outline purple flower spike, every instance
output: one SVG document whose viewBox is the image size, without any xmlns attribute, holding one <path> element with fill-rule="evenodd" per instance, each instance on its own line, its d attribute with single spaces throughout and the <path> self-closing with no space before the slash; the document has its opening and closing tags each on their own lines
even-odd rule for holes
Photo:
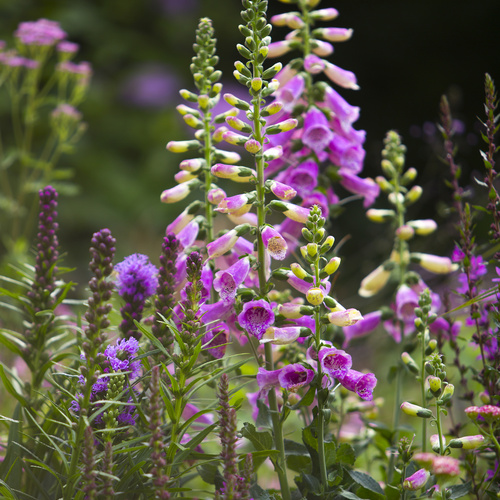
<svg viewBox="0 0 500 500">
<path fill-rule="evenodd" d="M 321 348 L 318 354 L 318 358 L 324 371 L 332 377 L 338 378 L 350 369 L 352 365 L 352 359 L 350 355 L 344 351 L 333 348 Z"/>
<path fill-rule="evenodd" d="M 274 322 L 274 314 L 270 304 L 265 299 L 260 299 L 260 300 L 248 302 L 244 304 L 242 312 L 238 315 L 238 321 L 241 327 L 245 329 L 249 334 L 255 337 L 259 340 L 261 339 L 265 332 Z"/>
<path fill-rule="evenodd" d="M 287 248 L 287 244 L 284 238 L 280 234 L 280 233 L 270 226 L 266 226 L 261 233 L 263 243 L 272 258 L 278 260 L 284 260 L 286 256 Z"/>
<path fill-rule="evenodd" d="M 322 152 L 328 145 L 333 138 L 333 134 L 328 125 L 328 122 L 324 114 L 316 108 L 311 108 L 307 113 L 304 119 L 304 129 L 302 139 L 303 144 L 311 149 L 316 153 Z"/>
<path fill-rule="evenodd" d="M 215 278 L 213 284 L 214 288 L 219 294 L 223 302 L 235 302 L 237 288 L 243 283 L 247 276 L 250 269 L 249 258 L 242 258 L 226 270 L 219 271 L 215 274 Z"/>
<path fill-rule="evenodd" d="M 264 397 L 268 393 L 270 389 L 280 386 L 279 376 L 282 370 L 282 369 L 275 370 L 273 371 L 269 371 L 263 368 L 259 368 L 257 373 L 256 380 L 260 390 L 258 394 L 257 399 Z"/>
<path fill-rule="evenodd" d="M 295 364 L 291 364 L 284 367 L 278 377 L 280 385 L 285 389 L 293 392 L 304 386 L 309 384 L 312 380 L 314 376 L 314 371 L 310 369 L 306 369 L 301 363 L 297 363 Z"/>
<path fill-rule="evenodd" d="M 158 269 L 154 265 L 150 263 L 147 256 L 140 254 L 133 254 L 114 267 L 118 274 L 117 281 L 117 289 L 120 296 L 123 297 L 126 303 L 121 309 L 123 320 L 120 326 L 120 330 L 126 338 L 133 336 L 137 338 L 141 336 L 135 325 L 134 320 L 139 322 L 142 318 L 142 313 L 146 300 L 155 292 L 158 285 Z"/>
<path fill-rule="evenodd" d="M 374 374 L 370 373 L 366 374 L 350 369 L 348 371 L 343 373 L 340 377 L 337 377 L 343 386 L 347 389 L 356 393 L 362 400 L 371 401 L 373 398 L 373 390 L 377 384 L 377 380 Z"/>
</svg>

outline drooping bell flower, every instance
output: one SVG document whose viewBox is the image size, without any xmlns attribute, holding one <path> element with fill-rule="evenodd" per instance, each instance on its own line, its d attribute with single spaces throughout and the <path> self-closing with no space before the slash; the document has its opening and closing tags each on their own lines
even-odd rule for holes
<svg viewBox="0 0 500 500">
<path fill-rule="evenodd" d="M 242 328 L 246 330 L 248 334 L 254 336 L 260 341 L 265 332 L 274 322 L 275 317 L 271 305 L 265 299 L 260 299 L 255 301 L 251 301 L 244 304 L 242 312 L 238 316 L 238 322 Z"/>
<path fill-rule="evenodd" d="M 215 278 L 213 282 L 214 289 L 219 293 L 222 301 L 227 302 L 235 302 L 237 288 L 243 283 L 247 276 L 250 269 L 249 258 L 243 258 L 238 260 L 235 264 L 224 270 L 219 271 L 215 274 Z"/>
</svg>

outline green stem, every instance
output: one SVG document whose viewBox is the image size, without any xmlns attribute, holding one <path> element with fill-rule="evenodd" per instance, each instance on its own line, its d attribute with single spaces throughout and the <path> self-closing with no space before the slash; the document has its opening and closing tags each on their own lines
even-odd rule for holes
<svg viewBox="0 0 500 500">
<path fill-rule="evenodd" d="M 426 408 L 426 398 L 425 379 L 424 375 L 425 371 L 425 337 L 423 331 L 420 336 L 422 351 L 422 357 L 420 375 L 421 395 L 422 403 L 422 407 Z M 422 418 L 422 452 L 426 453 L 427 437 L 426 428 L 427 420 Z"/>
<path fill-rule="evenodd" d="M 399 437 L 399 433 L 398 426 L 399 428 L 400 405 L 401 394 L 402 378 L 402 371 L 399 365 L 396 376 L 396 391 L 394 407 L 393 426 L 394 432 L 392 442 L 393 449 Z M 393 477 L 395 464 L 396 454 L 394 448 L 391 453 L 389 464 L 389 469 L 387 475 L 387 483 L 391 485 Z"/>
<path fill-rule="evenodd" d="M 439 442 L 440 455 L 444 455 L 444 449 L 442 435 L 441 414 L 441 408 L 438 404 L 437 408 L 437 412 L 436 421 L 438 434 Z"/>
<path fill-rule="evenodd" d="M 203 117 L 204 131 L 204 147 L 205 169 L 205 213 L 207 237 L 207 243 L 214 241 L 213 215 L 213 206 L 208 200 L 208 194 L 212 186 L 212 176 L 211 172 L 212 160 L 212 148 L 211 125 L 211 113 L 207 112 Z"/>
</svg>

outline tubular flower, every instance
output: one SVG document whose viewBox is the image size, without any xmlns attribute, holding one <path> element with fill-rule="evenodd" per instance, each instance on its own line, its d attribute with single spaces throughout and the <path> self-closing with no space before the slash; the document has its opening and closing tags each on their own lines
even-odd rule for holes
<svg viewBox="0 0 500 500">
<path fill-rule="evenodd" d="M 342 385 L 347 389 L 354 392 L 364 400 L 369 401 L 373 400 L 373 390 L 377 383 L 377 379 L 373 373 L 364 374 L 355 370 L 350 369 L 337 377 Z"/>
<path fill-rule="evenodd" d="M 279 372 L 278 379 L 281 387 L 285 389 L 293 392 L 304 386 L 309 384 L 312 380 L 314 376 L 314 371 L 306 368 L 301 363 L 297 363 L 293 364 L 287 365 Z"/>
<path fill-rule="evenodd" d="M 215 278 L 213 282 L 213 288 L 217 291 L 224 302 L 234 302 L 238 286 L 242 284 L 246 278 L 250 269 L 249 258 L 242 258 L 225 270 L 218 271 L 215 275 Z"/>
<path fill-rule="evenodd" d="M 332 377 L 338 378 L 344 375 L 352 366 L 352 357 L 344 351 L 333 348 L 321 348 L 318 354 L 318 359 L 324 371 Z"/>
<path fill-rule="evenodd" d="M 278 231 L 277 231 L 271 226 L 265 226 L 261 233 L 262 240 L 269 254 L 273 259 L 280 260 L 284 260 L 286 256 L 287 248 L 287 244 L 285 240 Z"/>
<path fill-rule="evenodd" d="M 241 327 L 245 329 L 247 333 L 255 337 L 260 341 L 266 331 L 274 322 L 274 313 L 269 302 L 263 299 L 260 299 L 255 301 L 251 301 L 244 304 L 242 312 L 238 316 L 238 322 Z"/>
<path fill-rule="evenodd" d="M 415 491 L 424 487 L 428 480 L 430 476 L 430 472 L 423 468 L 414 473 L 414 474 L 406 478 L 403 482 L 403 489 L 408 490 Z"/>
<path fill-rule="evenodd" d="M 454 271 L 458 269 L 458 265 L 452 263 L 451 259 L 447 257 L 442 257 L 430 254 L 420 253 L 411 253 L 410 256 L 411 261 L 419 264 L 423 268 L 433 273 L 442 274 L 446 274 Z"/>
<path fill-rule="evenodd" d="M 332 312 L 327 315 L 329 322 L 337 326 L 342 326 L 342 327 L 354 325 L 354 324 L 363 319 L 363 317 L 357 309 L 351 308 L 346 310 L 341 310 Z"/>
<path fill-rule="evenodd" d="M 293 343 L 295 341 L 305 332 L 312 333 L 309 329 L 298 326 L 290 326 L 286 327 L 280 327 L 282 328 L 271 327 L 267 328 L 264 334 L 260 339 L 260 344 L 266 343 L 270 343 L 276 345 L 285 345 Z"/>
</svg>

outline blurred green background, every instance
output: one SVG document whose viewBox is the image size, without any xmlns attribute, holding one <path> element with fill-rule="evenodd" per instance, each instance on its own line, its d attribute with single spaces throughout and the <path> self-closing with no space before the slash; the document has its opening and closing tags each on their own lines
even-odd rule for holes
<svg viewBox="0 0 500 500">
<path fill-rule="evenodd" d="M 63 158 L 63 165 L 73 167 L 79 191 L 76 197 L 60 197 L 61 244 L 67 255 L 65 264 L 82 269 L 77 281 L 85 280 L 91 233 L 108 226 L 117 239 L 117 259 L 136 251 L 147 253 L 156 261 L 165 227 L 182 209 L 181 205 L 164 205 L 158 200 L 162 190 L 174 184 L 173 176 L 182 157 L 165 151 L 168 140 L 190 138 L 191 134 L 174 109 L 181 101 L 178 88 L 192 88 L 189 66 L 195 29 L 199 17 L 208 16 L 213 19 L 226 88 L 236 87 L 232 76 L 233 62 L 238 56 L 235 45 L 241 41 L 238 30 L 240 1 L 234 0 L 0 0 L 0 38 L 10 41 L 19 22 L 44 17 L 60 22 L 69 39 L 82 45 L 76 60 L 90 60 L 94 71 L 89 97 L 81 108 L 89 128 L 74 155 Z M 438 211 L 438 221 L 451 227 L 452 222 L 443 209 L 450 196 L 441 179 L 447 174 L 437 158 L 438 143 L 435 131 L 440 95 L 448 92 L 456 117 L 462 121 L 460 156 L 467 182 L 481 163 L 477 149 L 479 138 L 476 116 L 482 113 L 484 72 L 488 71 L 500 83 L 498 24 L 500 4 L 497 0 L 471 1 L 434 0 L 326 1 L 320 7 L 336 7 L 341 15 L 332 25 L 354 28 L 352 41 L 337 45 L 331 61 L 356 73 L 361 91 L 340 91 L 354 105 L 361 106 L 361 117 L 356 126 L 367 131 L 365 175 L 374 177 L 379 174 L 380 153 L 385 132 L 392 127 L 399 131 L 408 147 L 408 163 L 419 170 L 419 181 L 426 189 L 422 202 L 413 210 L 412 217 L 426 217 Z M 343 250 L 354 257 L 352 264 L 361 275 L 351 282 L 341 279 L 345 288 L 344 296 L 354 294 L 361 278 L 386 256 L 392 241 L 377 236 L 385 233 L 384 227 L 365 223 L 361 202 L 355 202 L 332 226 L 337 239 L 351 235 Z M 450 233 L 444 232 L 431 242 L 447 252 L 451 250 Z M 270 0 L 270 14 L 287 11 L 287 4 Z M 275 30 L 276 40 L 286 32 Z M 2 127 L 9 126 L 2 116 Z"/>
</svg>

